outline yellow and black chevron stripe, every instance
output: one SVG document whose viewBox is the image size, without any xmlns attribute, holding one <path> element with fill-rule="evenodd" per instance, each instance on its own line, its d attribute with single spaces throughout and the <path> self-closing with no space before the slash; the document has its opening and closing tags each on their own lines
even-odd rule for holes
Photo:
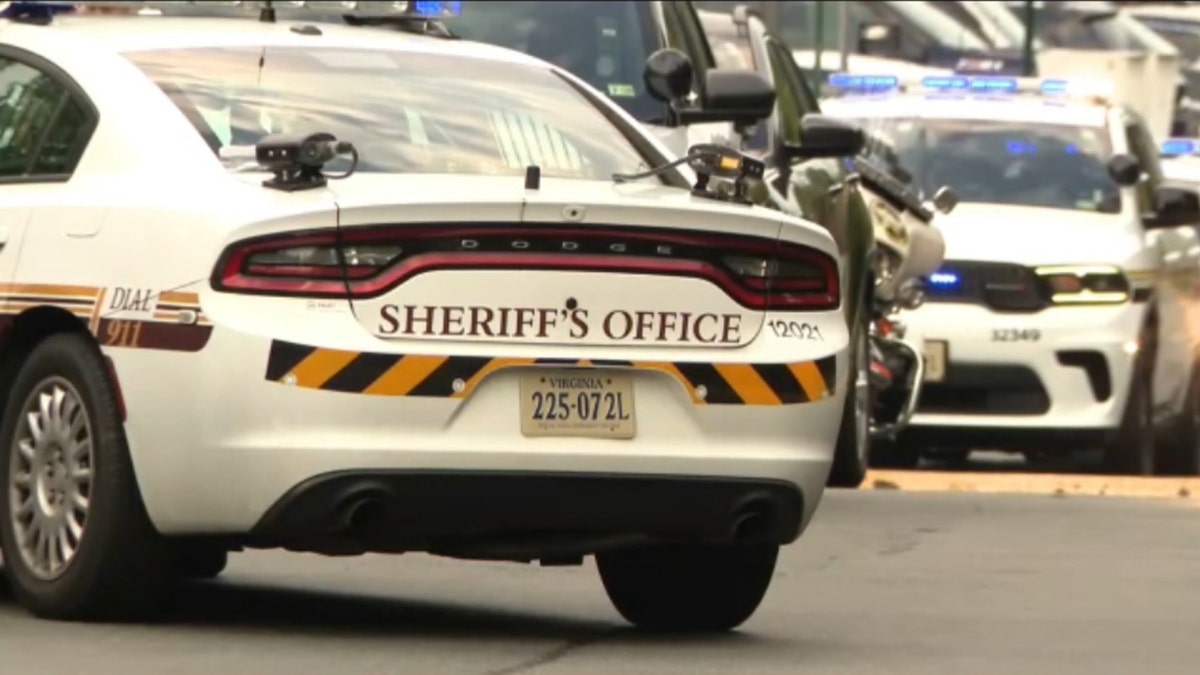
<svg viewBox="0 0 1200 675">
<path fill-rule="evenodd" d="M 102 287 L 74 285 L 9 283 L 0 285 L 0 331 L 4 330 L 23 312 L 40 307 L 54 307 L 68 312 L 85 323 L 102 346 L 177 351 L 198 351 L 206 345 L 212 333 L 212 326 L 201 310 L 197 293 L 163 291 L 153 298 L 153 318 L 124 318 L 104 313 L 108 290 Z"/>
<path fill-rule="evenodd" d="M 267 380 L 310 389 L 380 396 L 405 396 L 451 398 L 465 398 L 491 373 L 505 368 L 546 366 L 649 369 L 667 373 L 687 387 L 696 405 L 718 404 L 767 406 L 806 403 L 829 397 L 835 392 L 835 360 L 833 356 L 807 362 L 761 364 L 739 364 L 696 362 L 636 361 L 513 358 L 376 353 L 319 348 L 283 341 L 272 341 L 265 376 Z"/>
</svg>

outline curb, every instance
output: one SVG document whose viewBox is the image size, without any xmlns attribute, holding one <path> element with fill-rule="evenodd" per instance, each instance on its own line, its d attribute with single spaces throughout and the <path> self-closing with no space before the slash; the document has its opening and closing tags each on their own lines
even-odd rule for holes
<svg viewBox="0 0 1200 675">
<path fill-rule="evenodd" d="M 984 473 L 924 471 L 920 470 L 870 470 L 859 489 L 874 490 L 896 490 L 916 492 L 957 492 L 1104 496 L 1168 499 L 1200 502 L 1200 477 L 1139 477 L 1063 474 Z"/>
</svg>

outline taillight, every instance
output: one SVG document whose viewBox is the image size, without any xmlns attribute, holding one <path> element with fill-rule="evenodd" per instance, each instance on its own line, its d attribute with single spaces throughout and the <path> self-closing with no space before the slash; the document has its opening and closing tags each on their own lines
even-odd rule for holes
<svg viewBox="0 0 1200 675">
<path fill-rule="evenodd" d="M 759 294 L 757 299 L 747 298 L 744 303 L 759 309 L 776 310 L 831 309 L 839 305 L 837 269 L 830 258 L 812 249 L 780 241 L 772 252 L 764 254 L 733 253 L 722 256 L 720 260 L 743 286 Z"/>
<path fill-rule="evenodd" d="M 840 305 L 837 264 L 831 256 L 801 245 L 752 237 L 626 227 L 557 228 L 547 223 L 533 228 L 450 224 L 437 227 L 426 226 L 359 228 L 338 232 L 277 235 L 236 243 L 221 256 L 211 281 L 216 291 L 297 296 L 366 298 L 380 295 L 419 274 L 440 270 L 489 269 L 579 271 L 703 278 L 718 286 L 740 305 L 757 310 L 829 310 Z"/>
<path fill-rule="evenodd" d="M 314 296 L 346 296 L 348 282 L 370 278 L 381 273 L 405 252 L 400 245 L 354 243 L 339 245 L 336 233 L 316 235 L 291 235 L 251 242 L 228 251 L 218 266 L 213 282 L 217 290 L 286 295 Z"/>
</svg>

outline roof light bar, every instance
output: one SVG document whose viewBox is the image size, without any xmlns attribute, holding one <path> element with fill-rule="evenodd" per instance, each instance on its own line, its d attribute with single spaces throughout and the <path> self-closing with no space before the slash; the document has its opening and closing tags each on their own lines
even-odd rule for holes
<svg viewBox="0 0 1200 675">
<path fill-rule="evenodd" d="M 831 73 L 828 78 L 829 84 L 835 88 L 847 90 L 872 91 L 889 90 L 899 87 L 901 83 L 898 77 L 889 75 L 860 75 L 848 73 Z"/>
<path fill-rule="evenodd" d="M 968 94 L 993 94 L 1032 93 L 1052 97 L 1101 97 L 1111 95 L 1115 88 L 1111 80 L 1084 78 L 1075 79 L 1053 78 L 1038 79 L 1006 76 L 934 75 L 902 78 L 894 75 L 842 73 L 829 74 L 828 85 L 834 89 L 849 93 L 912 92 Z"/>
<path fill-rule="evenodd" d="M 270 8 L 280 13 L 290 11 L 327 11 L 350 15 L 375 16 L 401 15 L 434 18 L 459 16 L 462 11 L 462 1 L 409 0 L 90 0 L 75 1 L 55 0 L 23 0 L 0 3 L 0 18 L 34 13 L 46 15 L 85 8 L 138 10 L 136 13 L 159 13 L 164 10 L 210 6 L 228 9 L 261 10 Z"/>
<path fill-rule="evenodd" d="M 1176 157 L 1183 156 L 1200 155 L 1200 138 L 1194 138 L 1174 137 L 1162 141 L 1160 145 L 1160 155 L 1164 157 Z"/>
</svg>

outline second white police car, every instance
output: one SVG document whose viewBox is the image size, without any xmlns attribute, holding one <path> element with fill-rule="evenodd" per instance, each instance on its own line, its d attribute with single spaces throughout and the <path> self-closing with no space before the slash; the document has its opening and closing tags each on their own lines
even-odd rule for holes
<svg viewBox="0 0 1200 675">
<path fill-rule="evenodd" d="M 1105 97 L 1104 82 L 930 75 L 907 82 L 890 76 L 836 74 L 829 83 L 843 92 L 822 104 L 828 114 L 859 120 L 894 145 L 900 162 L 928 193 L 946 184 L 962 199 L 954 211 L 937 222 L 946 240 L 946 264 L 928 279 L 925 305 L 904 315 L 905 322 L 927 339 L 926 384 L 910 428 L 895 444 L 878 448 L 879 463 L 912 466 L 922 453 L 963 454 L 973 448 L 1021 450 L 1032 454 L 1061 453 L 1089 447 L 1103 448 L 1108 467 L 1121 473 L 1200 473 L 1200 366 L 1195 308 L 1200 256 L 1194 240 L 1200 211 L 1195 191 L 1164 184 L 1157 145 L 1138 113 Z"/>
<path fill-rule="evenodd" d="M 0 543 L 19 602 L 40 616 L 84 619 L 147 610 L 171 578 L 218 575 L 230 549 L 268 547 L 336 554 L 420 551 L 460 558 L 578 564 L 591 553 L 617 610 L 640 627 L 724 630 L 752 615 L 771 581 L 779 546 L 799 538 L 822 498 L 843 406 L 847 342 L 835 242 L 821 227 L 694 186 L 668 162 L 668 149 L 615 104 L 564 70 L 514 51 L 443 37 L 423 21 L 364 2 L 375 20 L 404 30 L 284 21 L 285 2 L 242 19 L 80 15 L 54 3 L 14 3 L 0 22 L 0 279 L 3 291 Z M 710 73 L 707 91 L 719 108 L 766 116 L 773 96 Z M 709 147 L 690 165 L 738 180 L 757 165 Z M 775 321 L 802 327 L 784 334 L 764 328 Z"/>
</svg>

